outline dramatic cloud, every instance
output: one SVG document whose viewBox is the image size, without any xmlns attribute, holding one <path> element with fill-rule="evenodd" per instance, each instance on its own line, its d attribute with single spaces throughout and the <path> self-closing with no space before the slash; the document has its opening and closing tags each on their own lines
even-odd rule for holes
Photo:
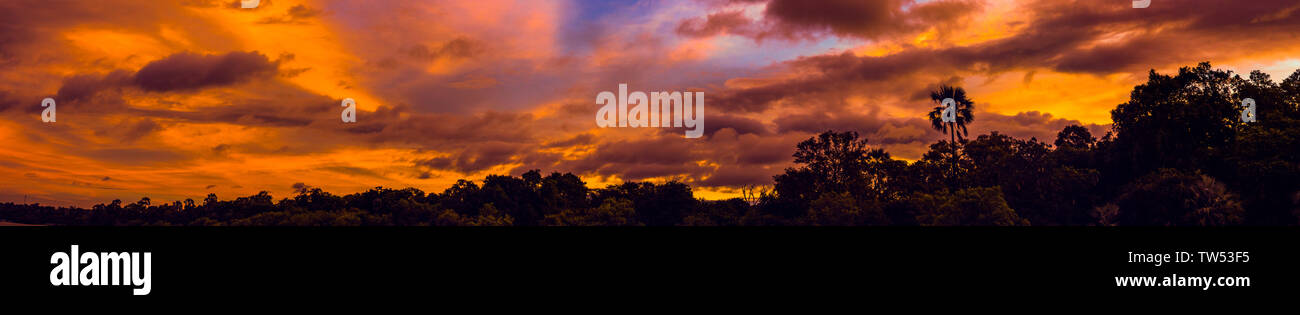
<svg viewBox="0 0 1300 315">
<path fill-rule="evenodd" d="M 441 45 L 435 50 L 431 50 L 428 46 L 421 44 L 417 44 L 410 48 L 409 53 L 410 57 L 420 60 L 433 60 L 441 58 L 469 58 L 484 52 L 484 48 L 481 43 L 478 43 L 471 39 L 464 37 L 458 37 Z"/>
<path fill-rule="evenodd" d="M 693 18 L 682 21 L 675 31 L 682 36 L 699 37 L 703 37 L 712 36 L 724 33 L 739 34 L 750 34 L 753 30 L 746 30 L 753 22 L 740 11 L 730 11 L 711 14 L 704 18 Z"/>
<path fill-rule="evenodd" d="M 936 1 L 917 4 L 912 1 L 900 0 L 868 1 L 839 0 L 825 1 L 774 0 L 767 4 L 765 15 L 777 21 L 787 34 L 803 31 L 819 31 L 828 30 L 837 35 L 869 38 L 908 33 L 952 22 L 966 15 L 977 13 L 980 8 L 978 3 L 970 1 Z M 904 5 L 911 6 L 907 10 Z"/>
<path fill-rule="evenodd" d="M 1152 69 L 1164 72 L 1205 61 L 1240 72 L 1259 69 L 1281 79 L 1300 67 L 1300 3 L 1268 0 L 1240 4 L 1214 0 L 1156 1 L 1147 9 L 1133 9 L 1128 1 L 879 0 L 875 1 L 722 0 L 613 2 L 591 1 L 371 1 L 263 0 L 257 9 L 241 9 L 237 0 L 135 1 L 53 1 L 21 0 L 0 3 L 0 118 L 0 197 L 29 195 L 45 204 L 85 206 L 114 199 L 184 200 L 216 193 L 225 198 L 267 190 L 280 197 L 316 187 L 341 194 L 381 186 L 441 191 L 459 179 L 537 170 L 577 173 L 593 187 L 633 180 L 687 182 L 700 198 L 733 198 L 742 186 L 767 184 L 791 164 L 795 144 L 825 130 L 856 131 L 897 158 L 916 160 L 943 135 L 924 116 L 935 105 L 927 95 L 941 84 L 964 87 L 976 104 L 972 136 L 993 132 L 1050 142 L 1064 126 L 1083 125 L 1099 137 L 1109 130 L 1109 114 Z M 595 94 L 616 89 L 620 83 L 640 91 L 691 91 L 705 94 L 705 133 L 698 139 L 683 138 L 683 128 L 597 128 Z M 42 123 L 40 103 L 46 96 L 58 101 L 58 123 Z M 358 102 L 357 123 L 342 123 L 340 102 L 347 97 Z"/>
<path fill-rule="evenodd" d="M 259 23 L 268 24 L 300 24 L 305 23 L 309 20 L 322 14 L 323 12 L 318 9 L 314 9 L 304 5 L 296 5 L 292 7 L 282 16 L 267 17 L 259 21 Z"/>
<path fill-rule="evenodd" d="M 208 86 L 227 85 L 243 81 L 253 77 L 272 75 L 278 70 L 278 62 L 271 62 L 266 56 L 256 52 L 232 52 L 220 55 L 202 55 L 186 52 L 182 52 L 146 65 L 135 74 L 134 81 L 141 88 L 148 91 L 167 91 L 199 88 Z"/>
</svg>

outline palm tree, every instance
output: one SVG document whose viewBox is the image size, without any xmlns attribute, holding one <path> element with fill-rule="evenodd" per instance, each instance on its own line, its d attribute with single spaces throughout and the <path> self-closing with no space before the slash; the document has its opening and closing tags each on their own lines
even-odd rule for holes
<svg viewBox="0 0 1300 315">
<path fill-rule="evenodd" d="M 950 161 L 952 176 L 956 177 L 957 151 L 958 140 L 963 140 L 968 133 L 966 125 L 973 121 L 974 102 L 968 98 L 963 88 L 944 85 L 940 85 L 939 90 L 931 92 L 931 100 L 938 105 L 927 115 L 931 121 L 933 128 L 946 134 L 950 135 L 953 150 L 950 156 Z M 942 115 L 944 110 L 943 99 L 952 98 L 955 102 L 955 118 L 953 122 L 943 122 Z"/>
<path fill-rule="evenodd" d="M 966 93 L 963 88 L 945 85 L 941 85 L 937 91 L 931 92 L 931 99 L 937 106 L 928 114 L 928 118 L 931 120 L 933 128 L 951 136 L 952 143 L 956 144 L 958 140 L 963 140 L 968 133 L 966 125 L 973 121 L 974 102 L 967 98 Z M 954 122 L 942 122 L 942 113 L 944 109 L 942 101 L 947 98 L 951 98 L 955 101 L 956 113 Z"/>
</svg>

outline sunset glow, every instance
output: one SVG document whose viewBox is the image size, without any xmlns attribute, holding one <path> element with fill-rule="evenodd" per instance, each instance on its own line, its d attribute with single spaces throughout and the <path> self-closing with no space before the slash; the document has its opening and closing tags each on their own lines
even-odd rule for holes
<svg viewBox="0 0 1300 315">
<path fill-rule="evenodd" d="M 383 1 L 263 0 L 259 9 L 243 9 L 230 0 L 140 1 L 59 1 L 9 0 L 0 6 L 0 201 L 86 206 L 118 199 L 169 202 L 214 193 L 225 198 L 269 191 L 278 198 L 290 196 L 296 182 L 338 193 L 353 193 L 378 186 L 442 191 L 461 179 L 479 179 L 490 174 L 518 175 L 531 169 L 580 175 L 592 188 L 629 181 L 679 181 L 690 184 L 699 199 L 739 197 L 742 186 L 767 185 L 791 163 L 795 144 L 824 130 L 855 130 L 899 159 L 915 161 L 937 140 L 948 139 L 923 117 L 934 106 L 927 93 L 942 83 L 964 87 L 978 107 L 971 135 L 997 131 L 1021 138 L 1053 139 L 1063 127 L 1079 123 L 1099 137 L 1109 131 L 1110 114 L 1151 71 L 1169 72 L 1204 61 L 1242 74 L 1258 68 L 1279 81 L 1300 67 L 1300 3 L 1269 0 L 1229 5 L 1223 1 L 1193 0 L 1133 10 L 1129 1 L 888 0 L 884 1 L 707 0 L 689 1 Z M 704 136 L 684 139 L 681 128 L 599 128 L 593 121 L 596 95 L 622 84 L 646 91 L 699 91 L 706 95 Z M 58 101 L 58 122 L 42 124 L 40 101 L 48 96 Z M 340 99 L 357 100 L 358 123 L 339 122 Z"/>
</svg>

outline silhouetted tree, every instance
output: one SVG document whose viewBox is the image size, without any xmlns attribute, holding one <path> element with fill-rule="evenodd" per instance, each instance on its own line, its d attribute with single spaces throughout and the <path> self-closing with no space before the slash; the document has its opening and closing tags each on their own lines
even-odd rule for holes
<svg viewBox="0 0 1300 315">
<path fill-rule="evenodd" d="M 606 200 L 617 198 L 626 199 L 631 201 L 639 222 L 652 226 L 670 226 L 679 224 L 685 215 L 694 212 L 698 202 L 695 198 L 689 186 L 679 182 L 672 181 L 658 185 L 646 182 L 638 183 L 626 183 L 619 185 L 612 185 L 594 192 L 592 198 L 592 202 L 604 205 Z"/>
<path fill-rule="evenodd" d="M 940 85 L 939 89 L 931 92 L 930 98 L 936 105 L 928 115 L 934 129 L 950 135 L 950 142 L 953 146 L 949 158 L 953 160 L 949 166 L 953 167 L 951 176 L 956 178 L 956 166 L 958 157 L 959 145 L 968 133 L 967 125 L 975 120 L 973 113 L 975 106 L 974 102 L 968 98 L 963 88 L 944 85 Z M 941 102 L 949 98 L 954 99 L 954 118 L 952 122 L 943 122 L 943 114 L 945 107 Z M 953 183 L 952 188 L 956 188 L 957 184 Z"/>
<path fill-rule="evenodd" d="M 1119 178 L 1124 181 L 1161 168 L 1173 168 L 1186 170 L 1203 169 L 1208 161 L 1213 160 L 1234 136 L 1234 126 L 1240 122 L 1239 100 L 1229 71 L 1213 69 L 1208 62 L 1197 66 L 1181 68 L 1176 76 L 1163 75 L 1150 71 L 1147 83 L 1135 87 L 1128 102 L 1120 105 L 1111 112 L 1116 138 L 1111 170 L 1116 174 L 1129 174 Z"/>
<path fill-rule="evenodd" d="M 698 211 L 685 217 L 681 225 L 688 226 L 732 226 L 745 225 L 745 216 L 750 213 L 752 208 L 749 203 L 740 198 L 734 198 L 720 201 L 704 201 L 699 204 Z"/>
<path fill-rule="evenodd" d="M 1242 223 L 1244 211 L 1234 194 L 1228 192 L 1224 185 L 1209 177 L 1198 172 L 1188 172 L 1169 169 L 1162 169 L 1139 179 L 1126 187 L 1116 201 L 1118 208 L 1118 224 L 1123 225 L 1188 226 L 1210 226 L 1233 225 Z"/>
<path fill-rule="evenodd" d="M 806 224 L 820 226 L 880 225 L 886 225 L 890 223 L 879 202 L 871 199 L 859 200 L 844 192 L 822 194 L 820 198 L 812 202 Z"/>
<path fill-rule="evenodd" d="M 994 132 L 966 143 L 964 151 L 971 161 L 970 183 L 977 187 L 1000 187 L 1008 204 L 1021 216 L 1037 224 L 1050 225 L 1090 222 L 1086 212 L 1092 208 L 1093 199 L 1089 198 L 1098 180 L 1096 170 L 1077 168 L 1062 164 L 1056 159 L 1058 155 L 1046 144 L 1033 139 L 1021 140 Z"/>
<path fill-rule="evenodd" d="M 552 226 L 638 226 L 643 224 L 638 221 L 636 212 L 631 201 L 623 198 L 606 198 L 599 207 L 584 209 L 566 210 L 557 214 L 547 215 L 544 224 Z"/>
<path fill-rule="evenodd" d="M 1066 148 L 1078 150 L 1086 150 L 1091 148 L 1098 141 L 1092 135 L 1090 131 L 1086 128 L 1078 125 L 1072 125 L 1066 127 L 1058 133 L 1057 138 L 1053 144 L 1058 148 Z"/>
<path fill-rule="evenodd" d="M 930 97 L 936 106 L 927 114 L 932 124 L 933 128 L 946 134 L 950 135 L 951 142 L 956 143 L 964 139 L 968 132 L 967 125 L 973 121 L 974 117 L 973 113 L 975 106 L 974 102 L 967 97 L 966 92 L 963 88 L 945 85 L 941 85 L 938 90 L 931 92 Z M 945 109 L 941 102 L 948 98 L 952 98 L 955 102 L 955 118 L 953 122 L 944 122 L 942 119 L 942 114 Z"/>
<path fill-rule="evenodd" d="M 958 190 L 952 193 L 942 192 L 931 194 L 920 194 L 914 197 L 912 201 L 919 214 L 917 220 L 921 225 L 936 226 L 973 225 L 980 226 L 1021 226 L 1030 225 L 1029 221 L 1019 217 L 1015 210 L 1011 209 L 1004 200 L 1000 189 L 996 187 L 982 187 Z"/>
<path fill-rule="evenodd" d="M 811 202 L 827 194 L 847 193 L 871 201 L 887 200 L 899 198 L 901 194 L 898 188 L 904 183 L 903 174 L 906 168 L 906 162 L 894 159 L 882 149 L 872 149 L 868 147 L 868 140 L 851 131 L 845 132 L 827 131 L 799 143 L 793 156 L 800 167 L 788 168 L 784 174 L 775 176 L 774 196 L 767 206 L 773 210 L 768 212 L 790 219 L 806 215 Z"/>
</svg>

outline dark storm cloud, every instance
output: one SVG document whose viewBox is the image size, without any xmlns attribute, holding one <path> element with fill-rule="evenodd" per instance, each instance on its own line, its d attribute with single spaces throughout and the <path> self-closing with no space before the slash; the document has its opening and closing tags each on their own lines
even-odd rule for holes
<svg viewBox="0 0 1300 315">
<path fill-rule="evenodd" d="M 131 86 L 131 73 L 123 70 L 117 70 L 111 72 L 100 74 L 89 73 L 77 74 L 64 78 L 59 89 L 53 97 L 57 103 L 59 113 L 71 116 L 84 114 L 112 112 L 123 110 L 129 106 L 122 96 L 122 88 Z M 42 108 L 32 107 L 34 111 Z"/>
<path fill-rule="evenodd" d="M 407 50 L 407 55 L 418 60 L 432 60 L 442 58 L 470 58 L 485 52 L 486 48 L 483 44 L 467 37 L 462 36 L 446 42 L 442 44 L 436 49 L 432 49 L 425 45 L 421 44 L 416 44 Z"/>
<path fill-rule="evenodd" d="M 234 84 L 257 78 L 266 78 L 278 73 L 279 61 L 273 62 L 258 52 L 241 52 L 237 51 L 224 54 L 210 55 L 202 55 L 185 52 L 179 53 L 148 63 L 137 72 L 133 73 L 125 70 L 117 70 L 102 74 L 90 73 L 75 74 L 64 78 L 56 97 L 60 105 L 85 103 L 90 106 L 84 110 L 94 111 L 124 107 L 125 103 L 117 93 L 102 94 L 109 91 L 118 91 L 123 88 L 137 88 L 144 91 L 159 92 L 186 91 Z"/>
<path fill-rule="evenodd" d="M 478 145 L 457 153 L 450 157 L 440 157 L 416 161 L 414 165 L 435 170 L 450 170 L 467 174 L 480 171 L 512 161 L 512 157 L 521 150 L 521 145 L 510 143 L 488 143 Z"/>
<path fill-rule="evenodd" d="M 873 39 L 911 34 L 939 25 L 944 29 L 952 27 L 954 23 L 969 15 L 980 12 L 982 6 L 980 2 L 955 0 L 918 3 L 908 0 L 859 1 L 853 0 L 808 1 L 798 0 L 774 0 L 766 3 L 763 21 L 753 21 L 743 15 L 741 11 L 728 11 L 712 13 L 705 17 L 695 17 L 682 20 L 676 30 L 678 35 L 690 37 L 704 37 L 722 34 L 733 34 L 761 39 L 775 37 L 791 39 L 816 37 L 824 32 L 840 36 Z M 730 2 L 712 1 L 717 5 L 739 2 L 757 3 L 762 1 L 734 1 Z"/>
<path fill-rule="evenodd" d="M 740 116 L 724 114 L 714 114 L 707 117 L 707 121 L 705 130 L 705 134 L 711 136 L 719 130 L 726 128 L 730 128 L 741 134 L 768 135 L 770 132 L 763 122 L 756 119 Z"/>
<path fill-rule="evenodd" d="M 782 82 L 752 88 L 732 89 L 722 90 L 719 94 L 710 104 L 724 110 L 732 111 L 753 112 L 761 112 L 767 110 L 772 102 L 795 95 L 801 92 L 789 90 L 787 88 L 794 86 L 794 82 Z"/>
<path fill-rule="evenodd" d="M 131 75 L 128 71 L 118 70 L 103 75 L 97 74 L 78 74 L 65 78 L 57 94 L 57 100 L 64 101 L 76 101 L 90 98 L 102 90 L 120 87 L 131 82 Z"/>
<path fill-rule="evenodd" d="M 106 134 L 111 131 L 116 138 L 125 143 L 132 143 L 144 137 L 162 129 L 162 126 L 152 119 L 144 118 L 136 119 L 123 121 L 114 128 L 110 130 L 99 130 L 98 133 Z"/>
<path fill-rule="evenodd" d="M 724 33 L 741 34 L 749 34 L 754 31 L 749 28 L 752 21 L 743 15 L 742 11 L 730 11 L 711 14 L 703 18 L 692 18 L 684 20 L 680 23 L 676 29 L 676 33 L 683 36 L 694 37 L 705 37 L 712 36 Z"/>
<path fill-rule="evenodd" d="M 299 4 L 289 8 L 285 14 L 280 16 L 268 17 L 258 21 L 259 24 L 304 24 L 313 19 L 323 14 L 324 11 Z"/>
<path fill-rule="evenodd" d="M 10 96 L 10 93 L 4 90 L 0 90 L 0 112 L 13 108 L 19 107 L 22 102 Z"/>
<path fill-rule="evenodd" d="M 542 147 L 547 148 L 563 148 L 568 147 L 583 146 L 591 144 L 596 140 L 595 136 L 589 133 L 582 133 L 560 141 L 548 142 L 543 144 Z"/>
<path fill-rule="evenodd" d="M 722 113 L 712 113 L 706 115 L 704 133 L 704 137 L 710 137 L 717 132 L 726 129 L 731 129 L 741 134 L 769 135 L 771 132 L 762 121 L 758 119 Z M 658 129 L 663 135 L 680 135 L 690 129 L 683 127 L 668 127 Z"/>
<path fill-rule="evenodd" d="M 305 193 L 313 189 L 314 187 L 306 184 L 302 182 L 298 182 L 291 185 L 291 189 L 296 193 Z"/>
<path fill-rule="evenodd" d="M 340 174 L 363 177 L 368 177 L 383 180 L 387 180 L 388 178 L 374 171 L 367 169 L 358 167 L 346 166 L 324 166 L 316 168 L 318 170 L 332 172 Z"/>
<path fill-rule="evenodd" d="M 91 125 L 98 136 L 109 136 L 129 143 L 163 129 L 159 121 L 150 118 L 205 123 L 228 123 L 249 126 L 282 127 L 302 127 L 338 119 L 337 109 L 340 100 L 328 98 L 279 81 L 269 80 L 264 84 L 245 88 L 250 95 L 226 94 L 222 106 L 205 106 L 182 111 L 145 106 L 130 106 L 122 95 L 141 91 L 180 94 L 196 93 L 202 89 L 220 87 L 256 79 L 271 79 L 277 72 L 279 61 L 271 61 L 259 52 L 236 52 L 202 55 L 185 52 L 175 54 L 149 63 L 136 72 L 118 70 L 102 74 L 85 73 L 65 77 L 56 96 L 61 116 L 92 118 L 81 114 L 101 114 L 105 113 L 130 114 L 141 119 L 125 121 L 109 121 Z"/>
<path fill-rule="evenodd" d="M 908 27 L 905 23 L 901 23 L 905 16 L 901 6 L 908 1 L 900 0 L 866 1 L 844 0 L 814 1 L 787 0 L 773 0 L 767 4 L 765 15 L 781 22 L 788 33 L 805 30 L 828 30 L 840 35 L 862 36 L 870 38 L 884 34 L 898 32 Z"/>
<path fill-rule="evenodd" d="M 198 54 L 187 52 L 178 53 L 156 61 L 151 62 L 143 67 L 135 74 L 134 83 L 144 90 L 151 91 L 165 91 L 195 89 L 211 86 L 228 85 L 248 80 L 255 77 L 265 77 L 277 74 L 279 62 L 273 62 L 259 52 L 244 52 L 236 51 L 218 55 Z"/>
</svg>

